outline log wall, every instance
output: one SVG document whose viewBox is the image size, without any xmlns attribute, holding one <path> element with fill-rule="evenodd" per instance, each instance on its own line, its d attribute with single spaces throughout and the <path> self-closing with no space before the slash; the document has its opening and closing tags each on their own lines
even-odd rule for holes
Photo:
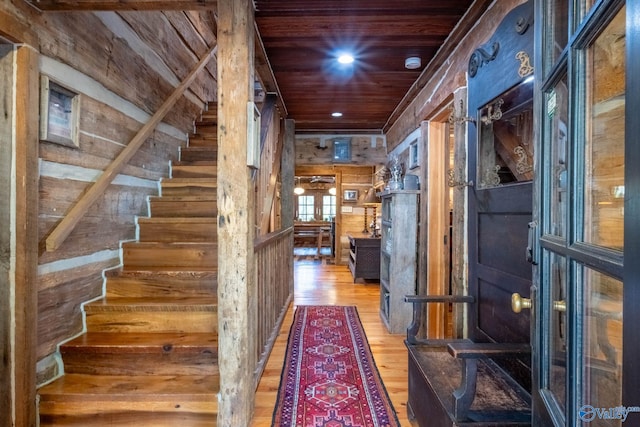
<svg viewBox="0 0 640 427">
<path fill-rule="evenodd" d="M 39 253 L 37 280 L 38 292 L 37 337 L 38 383 L 42 384 L 60 373 L 56 355 L 57 345 L 82 331 L 81 303 L 101 295 L 103 286 L 102 270 L 119 264 L 119 243 L 135 237 L 134 220 L 136 215 L 147 215 L 146 196 L 157 194 L 159 178 L 167 176 L 169 161 L 176 159 L 179 147 L 184 144 L 206 102 L 216 99 L 216 59 L 212 59 L 127 166 L 92 207 L 59 249 L 54 252 L 45 252 L 44 241 L 53 228 L 168 97 L 210 47 L 216 45 L 216 26 L 213 12 L 86 12 L 40 13 L 20 2 L 5 2 L 2 6 L 2 29 L 28 27 L 37 37 L 32 46 L 39 53 L 39 74 L 80 95 L 79 145 L 76 149 L 41 140 L 39 147 L 39 175 L 38 231 Z"/>
</svg>

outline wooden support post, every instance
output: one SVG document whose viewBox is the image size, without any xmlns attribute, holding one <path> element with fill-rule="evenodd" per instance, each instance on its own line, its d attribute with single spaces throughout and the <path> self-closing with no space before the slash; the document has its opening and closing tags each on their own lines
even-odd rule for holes
<svg viewBox="0 0 640 427">
<path fill-rule="evenodd" d="M 3 95 L 1 111 L 2 129 L 0 133 L 0 197 L 3 201 L 0 210 L 0 301 L 0 345 L 3 355 L 0 365 L 0 384 L 2 391 L 0 399 L 0 426 L 36 426 L 36 401 L 37 293 L 38 235 L 38 153 L 39 57 L 37 50 L 27 45 L 15 46 L 7 44 L 2 47 L 0 54 L 0 83 Z"/>
<path fill-rule="evenodd" d="M 453 210 L 451 243 L 452 247 L 452 294 L 457 295 L 463 295 L 468 293 L 468 272 L 466 214 L 467 199 L 469 191 L 467 187 L 459 187 L 453 189 Z M 466 155 L 467 121 L 457 121 L 454 125 L 454 175 L 457 180 L 465 182 L 475 178 L 467 176 L 467 159 Z M 454 337 L 459 338 L 466 336 L 465 328 L 467 307 L 461 306 L 453 307 L 453 331 Z M 462 87 L 454 92 L 454 105 L 459 106 L 461 102 L 466 107 L 459 113 L 465 117 L 470 115 L 467 109 L 467 87 Z"/>
<path fill-rule="evenodd" d="M 281 193 L 282 215 L 282 229 L 292 227 L 294 223 L 294 197 L 293 193 L 295 169 L 295 121 L 290 119 L 284 120 L 284 135 L 283 148 L 281 162 Z"/>
<path fill-rule="evenodd" d="M 254 69 L 254 12 L 252 0 L 219 0 L 218 7 L 218 178 L 218 304 L 220 389 L 218 420 L 217 426 L 245 426 L 250 424 L 254 404 L 253 371 L 257 365 L 254 340 L 256 308 L 256 281 L 254 264 L 255 206 L 253 185 L 250 171 L 247 167 L 247 142 L 251 137 L 248 133 L 247 103 L 253 101 Z"/>
</svg>

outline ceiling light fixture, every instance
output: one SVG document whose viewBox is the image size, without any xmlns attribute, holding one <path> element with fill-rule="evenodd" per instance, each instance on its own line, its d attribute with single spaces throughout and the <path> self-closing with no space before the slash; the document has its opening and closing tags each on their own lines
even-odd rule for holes
<svg viewBox="0 0 640 427">
<path fill-rule="evenodd" d="M 332 115 L 331 116 L 336 118 L 341 117 L 344 115 L 340 112 L 334 112 L 330 114 Z"/>
<path fill-rule="evenodd" d="M 339 63 L 344 64 L 350 64 L 354 62 L 354 58 L 351 54 L 345 53 L 339 55 L 338 59 L 337 59 Z"/>
<path fill-rule="evenodd" d="M 297 184 L 294 188 L 293 192 L 297 195 L 301 195 L 305 193 L 305 189 L 300 185 L 300 178 L 296 177 L 296 184 Z"/>
<path fill-rule="evenodd" d="M 405 60 L 405 68 L 408 69 L 412 70 L 417 69 L 421 67 L 421 61 L 420 57 L 407 57 Z"/>
</svg>

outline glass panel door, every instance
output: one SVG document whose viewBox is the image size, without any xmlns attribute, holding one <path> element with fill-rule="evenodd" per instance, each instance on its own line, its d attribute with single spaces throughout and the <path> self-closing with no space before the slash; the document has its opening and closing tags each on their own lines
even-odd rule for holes
<svg viewBox="0 0 640 427">
<path fill-rule="evenodd" d="M 584 197 L 583 241 L 619 250 L 623 250 L 624 181 L 625 121 L 625 8 L 621 9 L 585 51 L 586 64 L 583 76 L 586 89 L 585 104 L 586 112 L 585 116 L 584 183 Z"/>
<path fill-rule="evenodd" d="M 540 36 L 544 52 L 538 65 L 545 71 L 540 82 L 540 104 L 541 170 L 537 183 L 540 199 L 537 217 L 541 226 L 541 262 L 536 281 L 536 308 L 534 349 L 534 425 L 621 426 L 626 415 L 623 405 L 624 364 L 622 356 L 625 344 L 623 303 L 625 292 L 622 276 L 625 245 L 625 156 L 627 112 L 627 9 L 623 0 L 542 1 L 537 10 L 543 24 Z M 564 46 L 560 44 L 564 38 L 562 27 L 569 33 Z"/>
</svg>

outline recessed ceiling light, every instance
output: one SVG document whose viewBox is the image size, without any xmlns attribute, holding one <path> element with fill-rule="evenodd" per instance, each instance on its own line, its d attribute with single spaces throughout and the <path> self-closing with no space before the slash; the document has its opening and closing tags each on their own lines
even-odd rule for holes
<svg viewBox="0 0 640 427">
<path fill-rule="evenodd" d="M 416 69 L 420 68 L 421 64 L 421 60 L 420 57 L 407 57 L 405 61 L 405 68 L 410 69 Z"/>
<path fill-rule="evenodd" d="M 334 117 L 342 117 L 343 115 L 343 113 L 339 112 L 335 112 L 331 113 L 331 116 Z"/>
<path fill-rule="evenodd" d="M 342 53 L 338 58 L 338 62 L 342 64 L 350 64 L 354 62 L 354 57 L 351 55 L 346 53 Z"/>
</svg>

